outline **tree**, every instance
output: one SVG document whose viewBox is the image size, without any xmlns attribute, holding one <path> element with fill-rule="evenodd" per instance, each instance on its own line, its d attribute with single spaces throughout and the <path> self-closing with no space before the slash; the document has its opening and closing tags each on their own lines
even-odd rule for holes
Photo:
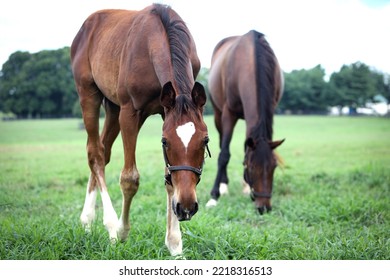
<svg viewBox="0 0 390 280">
<path fill-rule="evenodd" d="M 70 116 L 77 96 L 75 92 L 74 83 L 70 66 L 69 53 L 69 48 L 66 47 L 61 49 L 49 51 L 47 50 L 32 54 L 25 52 L 17 52 L 11 55 L 9 59 L 3 66 L 0 78 L 0 96 L 4 103 L 1 110 L 14 113 L 19 117 L 23 118 L 30 117 L 34 118 L 41 117 L 55 117 Z"/>
<path fill-rule="evenodd" d="M 3 64 L 2 69 L 0 73 L 0 97 L 3 102 L 0 102 L 0 111 L 8 112 L 21 113 L 25 112 L 24 106 L 17 106 L 17 100 L 19 99 L 20 91 L 18 85 L 22 82 L 20 76 L 18 75 L 21 71 L 25 62 L 31 58 L 31 53 L 18 51 L 12 54 L 9 58 L 7 62 Z"/>
<path fill-rule="evenodd" d="M 375 86 L 375 90 L 376 94 L 374 97 L 374 98 L 378 96 L 379 95 L 383 96 L 387 101 L 388 104 L 390 104 L 390 75 L 377 72 L 373 71 L 372 73 L 372 77 L 374 81 Z"/>
<path fill-rule="evenodd" d="M 291 110 L 292 112 L 309 113 L 321 113 L 326 112 L 327 108 L 326 100 L 327 84 L 324 79 L 325 75 L 325 71 L 319 64 L 317 66 L 309 70 L 301 69 L 303 70 L 295 70 L 290 73 L 284 73 L 285 81 L 285 86 L 284 91 L 278 110 L 280 111 Z"/>
<path fill-rule="evenodd" d="M 209 69 L 207 68 L 202 67 L 197 77 L 197 81 L 201 83 L 204 87 L 208 98 L 204 109 L 204 114 L 207 115 L 213 114 L 213 110 L 210 98 L 210 94 L 209 92 L 208 85 Z"/>
<path fill-rule="evenodd" d="M 341 71 L 332 74 L 329 81 L 329 88 L 332 93 L 333 98 L 330 105 L 335 106 L 344 107 L 346 106 L 351 108 L 351 112 L 355 112 L 357 107 L 364 107 L 368 101 L 372 101 L 376 94 L 379 86 L 377 74 L 373 73 L 368 66 L 361 62 L 357 62 L 348 66 L 344 65 L 340 70 Z"/>
</svg>

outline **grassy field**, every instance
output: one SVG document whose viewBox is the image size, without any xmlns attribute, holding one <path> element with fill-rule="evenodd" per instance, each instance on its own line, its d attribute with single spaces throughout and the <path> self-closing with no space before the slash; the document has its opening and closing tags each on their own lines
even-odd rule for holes
<svg viewBox="0 0 390 280">
<path fill-rule="evenodd" d="M 270 214 L 259 216 L 250 198 L 241 194 L 242 163 L 243 159 L 244 123 L 240 121 L 236 129 L 231 149 L 232 155 L 229 167 L 230 181 L 230 195 L 221 198 L 218 206 L 212 210 L 205 208 L 214 179 L 218 154 L 218 140 L 212 117 L 206 117 L 209 129 L 212 158 L 206 160 L 205 170 L 197 190 L 200 206 L 199 211 L 190 222 L 181 223 L 185 259 L 276 259 L 280 260 L 303 259 L 390 259 L 390 120 L 382 118 L 310 117 L 277 116 L 274 125 L 275 139 L 286 138 L 286 142 L 277 150 L 285 162 L 285 167 L 276 169 L 274 186 L 273 210 Z M 152 117 L 147 121 L 140 134 L 137 151 L 137 162 L 141 177 L 141 186 L 133 202 L 131 213 L 132 228 L 128 242 L 111 245 L 102 222 L 102 207 L 98 196 L 97 219 L 91 234 L 86 234 L 79 223 L 89 172 L 85 154 L 86 132 L 79 129 L 80 120 L 57 120 L 0 122 L 0 259 L 117 259 L 172 259 L 164 244 L 166 205 L 166 196 L 163 180 L 164 165 L 160 142 L 162 120 L 158 117 Z M 119 137 L 113 148 L 112 160 L 106 171 L 107 181 L 115 208 L 119 214 L 121 200 L 121 194 L 118 182 L 123 161 L 121 143 Z"/>
</svg>

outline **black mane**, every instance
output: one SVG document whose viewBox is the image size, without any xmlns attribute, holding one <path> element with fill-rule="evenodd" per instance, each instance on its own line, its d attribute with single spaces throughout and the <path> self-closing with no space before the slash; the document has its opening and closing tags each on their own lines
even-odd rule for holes
<svg viewBox="0 0 390 280">
<path fill-rule="evenodd" d="M 253 138 L 256 142 L 263 138 L 266 141 L 272 141 L 273 129 L 274 101 L 274 81 L 273 81 L 276 65 L 273 52 L 268 43 L 265 39 L 263 34 L 252 30 L 253 33 L 255 46 L 256 70 L 257 96 L 257 107 L 260 113 L 259 121 L 250 133 Z"/>
<path fill-rule="evenodd" d="M 178 86 L 179 94 L 191 94 L 191 89 L 192 83 L 190 83 L 186 75 L 187 71 L 186 69 L 189 59 L 191 44 L 191 38 L 188 29 L 186 25 L 180 17 L 176 14 L 172 15 L 170 7 L 165 5 L 158 4 L 154 4 L 154 9 L 153 7 L 152 13 L 156 14 L 160 17 L 167 34 L 170 46 L 171 58 L 175 78 Z"/>
</svg>

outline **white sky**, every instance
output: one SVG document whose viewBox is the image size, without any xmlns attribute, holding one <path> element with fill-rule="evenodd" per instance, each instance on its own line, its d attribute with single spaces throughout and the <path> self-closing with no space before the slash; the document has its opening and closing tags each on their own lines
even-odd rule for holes
<svg viewBox="0 0 390 280">
<path fill-rule="evenodd" d="M 289 72 L 295 69 L 309 69 L 320 64 L 326 69 L 327 75 L 339 70 L 342 65 L 360 61 L 380 71 L 390 73 L 390 0 L 242 0 L 150 0 L 69 0 L 65 1 L 45 0 L 14 0 L 0 2 L 0 66 L 4 63 L 13 52 L 20 50 L 33 53 L 46 49 L 56 49 L 69 46 L 87 16 L 98 9 L 109 8 L 140 9 L 154 2 L 169 4 L 186 22 L 195 40 L 202 66 L 209 67 L 212 51 L 217 42 L 227 36 L 243 34 L 252 29 L 264 33 L 275 52 L 284 71 Z"/>
</svg>

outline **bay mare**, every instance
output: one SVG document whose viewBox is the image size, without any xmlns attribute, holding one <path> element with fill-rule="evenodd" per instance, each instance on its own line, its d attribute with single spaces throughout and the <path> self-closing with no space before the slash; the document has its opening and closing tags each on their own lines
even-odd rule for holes
<svg viewBox="0 0 390 280">
<path fill-rule="evenodd" d="M 195 188 L 201 176 L 208 137 L 207 128 L 202 116 L 203 109 L 206 99 L 204 87 L 195 81 L 200 68 L 200 64 L 193 39 L 184 22 L 174 10 L 164 5 L 155 4 L 140 11 L 116 10 L 107 10 L 97 11 L 88 17 L 77 34 L 71 46 L 71 57 L 73 74 L 82 110 L 83 118 L 88 137 L 87 144 L 88 161 L 91 172 L 87 188 L 85 202 L 80 218 L 83 225 L 89 230 L 95 217 L 95 205 L 98 189 L 100 192 L 103 205 L 103 222 L 112 240 L 126 240 L 130 229 L 129 213 L 132 200 L 138 189 L 140 176 L 136 164 L 135 152 L 138 133 L 148 116 L 160 113 L 163 119 L 162 140 L 166 171 L 165 185 L 167 193 L 167 226 L 165 242 L 172 255 L 182 254 L 182 242 L 179 221 L 188 220 L 199 210 Z M 112 205 L 105 180 L 105 165 L 109 163 L 112 146 L 120 131 L 124 149 L 124 165 L 120 175 L 120 185 L 123 197 L 121 213 L 119 219 Z M 104 104 L 106 115 L 103 130 L 99 136 L 99 107 Z"/>
<path fill-rule="evenodd" d="M 228 37 L 219 42 L 214 49 L 209 77 L 209 84 L 210 96 L 214 110 L 215 124 L 219 133 L 220 153 L 218 159 L 218 169 L 216 177 L 207 206 L 211 207 L 216 205 L 221 193 L 228 193 L 228 182 L 227 167 L 230 157 L 230 150 L 229 146 L 233 135 L 233 131 L 238 119 L 245 119 L 246 131 L 244 147 L 245 151 L 244 164 L 244 192 L 249 193 L 260 214 L 271 210 L 271 201 L 274 171 L 277 165 L 277 157 L 274 151 L 284 140 L 272 141 L 273 131 L 273 122 L 274 110 L 282 96 L 283 88 L 283 78 L 281 69 L 274 53 L 263 34 L 252 30 L 241 36 Z"/>
</svg>

